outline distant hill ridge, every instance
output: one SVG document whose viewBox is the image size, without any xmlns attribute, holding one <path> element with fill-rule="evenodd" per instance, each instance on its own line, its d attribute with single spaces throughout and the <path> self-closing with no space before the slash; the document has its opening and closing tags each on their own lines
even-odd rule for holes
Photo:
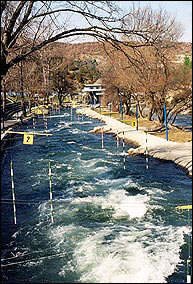
<svg viewBox="0 0 193 284">
<path fill-rule="evenodd" d="M 106 43 L 105 44 L 101 42 L 91 42 L 71 43 L 55 42 L 50 45 L 51 49 L 57 49 L 59 53 L 65 57 L 73 57 L 73 58 L 82 60 L 89 59 L 95 59 L 98 61 L 100 61 L 107 56 L 105 52 L 104 47 L 105 46 L 107 50 L 111 48 L 110 44 Z M 192 43 L 188 42 L 181 42 L 177 43 L 175 48 L 170 49 L 169 53 L 171 57 L 175 57 L 172 59 L 174 59 L 180 56 L 183 58 L 186 55 L 192 58 Z"/>
</svg>

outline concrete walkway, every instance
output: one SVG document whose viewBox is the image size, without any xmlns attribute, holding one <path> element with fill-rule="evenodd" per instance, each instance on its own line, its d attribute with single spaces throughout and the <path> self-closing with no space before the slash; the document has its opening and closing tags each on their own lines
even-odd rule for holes
<svg viewBox="0 0 193 284">
<path fill-rule="evenodd" d="M 180 143 L 169 141 L 160 137 L 155 136 L 145 132 L 139 129 L 138 131 L 134 128 L 119 121 L 113 118 L 108 117 L 100 114 L 88 108 L 84 108 L 82 109 L 77 109 L 77 114 L 85 115 L 102 121 L 106 124 L 102 127 L 99 127 L 94 128 L 92 132 L 100 132 L 103 127 L 104 132 L 108 132 L 115 133 L 119 138 L 123 138 L 127 141 L 140 147 L 136 148 L 129 148 L 128 154 L 134 155 L 145 154 L 147 148 L 149 156 L 160 159 L 172 161 L 177 165 L 183 168 L 188 175 L 192 177 L 192 142 Z"/>
<path fill-rule="evenodd" d="M 2 141 L 4 137 L 8 135 L 8 131 L 13 129 L 13 127 L 14 127 L 21 124 L 26 122 L 27 121 L 33 117 L 29 116 L 25 118 L 22 121 L 22 123 L 20 119 L 16 119 L 8 120 L 4 121 L 4 127 L 3 129 L 3 124 L 1 121 L 1 141 Z"/>
<path fill-rule="evenodd" d="M 2 141 L 4 137 L 8 134 L 8 130 L 13 129 L 11 128 L 19 124 L 20 123 L 21 123 L 19 119 L 17 120 L 18 119 L 14 119 L 12 120 L 8 120 L 4 122 L 4 127 L 3 129 L 3 124 L 1 121 L 1 141 Z"/>
</svg>

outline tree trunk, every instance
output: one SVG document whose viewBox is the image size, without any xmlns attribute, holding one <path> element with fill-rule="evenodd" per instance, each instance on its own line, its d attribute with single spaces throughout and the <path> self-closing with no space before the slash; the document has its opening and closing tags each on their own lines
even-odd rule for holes
<svg viewBox="0 0 193 284">
<path fill-rule="evenodd" d="M 130 111 L 130 106 L 128 102 L 126 100 L 124 103 L 125 109 L 124 107 L 125 111 L 125 114 L 128 115 Z"/>
<path fill-rule="evenodd" d="M 20 76 L 21 83 L 20 81 L 21 85 L 21 103 L 22 111 L 25 118 L 26 116 L 26 109 L 24 97 L 24 93 L 23 82 L 23 63 L 21 60 L 20 67 L 20 74 L 21 78 Z"/>
<path fill-rule="evenodd" d="M 177 112 L 172 118 L 171 126 L 172 125 L 174 124 L 177 117 Z"/>
<path fill-rule="evenodd" d="M 150 121 L 152 121 L 152 117 L 154 112 L 153 111 L 153 107 L 151 106 L 147 116 L 147 119 Z"/>
<path fill-rule="evenodd" d="M 6 91 L 4 88 L 3 95 L 3 113 L 5 113 L 6 109 Z"/>
<path fill-rule="evenodd" d="M 137 99 L 138 110 L 139 114 L 138 117 L 140 117 L 144 118 L 143 111 L 142 107 L 141 106 L 139 101 Z"/>
<path fill-rule="evenodd" d="M 22 95 L 21 100 L 21 104 L 23 115 L 25 118 L 26 116 L 26 106 L 23 92 Z"/>
<path fill-rule="evenodd" d="M 3 76 L 1 76 L 1 81 L 2 85 L 0 86 L 3 86 L 3 100 L 1 96 L 2 106 L 2 111 L 3 125 L 3 129 L 4 127 L 5 116 L 6 108 L 6 95 L 7 97 L 5 82 L 3 79 Z"/>
<path fill-rule="evenodd" d="M 126 107 L 126 115 L 129 115 L 131 110 L 131 95 L 128 95 L 128 101 L 127 99 L 125 103 Z"/>
<path fill-rule="evenodd" d="M 160 110 L 160 113 L 158 114 L 157 115 L 159 123 L 161 123 L 162 126 L 164 123 L 164 115 L 163 110 Z"/>
<path fill-rule="evenodd" d="M 3 113 L 2 112 L 3 124 L 3 129 L 4 127 L 5 118 L 6 106 L 6 91 L 4 87 L 3 96 L 3 106 L 2 104 L 3 108 L 2 111 Z"/>
<path fill-rule="evenodd" d="M 29 99 L 29 112 L 31 113 L 32 102 L 31 101 L 31 96 Z"/>
<path fill-rule="evenodd" d="M 1 82 L 1 87 L 2 85 L 3 77 L 7 74 L 8 70 L 8 66 L 6 62 L 6 56 L 4 52 L 2 50 L 1 52 L 1 66 L 0 70 Z"/>
<path fill-rule="evenodd" d="M 46 93 L 46 105 L 50 104 L 49 103 L 49 95 L 50 94 Z"/>
<path fill-rule="evenodd" d="M 58 93 L 58 97 L 59 105 L 62 106 L 63 99 L 63 95 L 59 94 Z"/>
</svg>

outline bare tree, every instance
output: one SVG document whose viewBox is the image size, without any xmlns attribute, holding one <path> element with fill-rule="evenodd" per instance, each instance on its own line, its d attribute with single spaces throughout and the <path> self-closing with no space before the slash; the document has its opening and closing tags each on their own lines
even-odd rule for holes
<svg viewBox="0 0 193 284">
<path fill-rule="evenodd" d="M 5 1 L 1 1 L 1 75 L 5 75 L 10 68 L 21 61 L 35 51 L 52 42 L 59 40 L 59 39 L 76 37 L 81 35 L 96 36 L 104 37 L 107 31 L 108 31 L 107 24 L 115 21 L 114 14 L 116 13 L 116 9 L 110 1 L 99 1 L 95 2 L 91 1 L 83 1 L 79 2 L 73 1 Z M 86 22 L 84 27 L 77 27 L 76 25 L 69 27 L 66 24 L 72 14 L 78 15 L 84 18 Z M 101 23 L 97 25 L 93 25 L 93 19 L 94 19 Z M 62 19 L 60 23 L 59 22 L 60 15 L 62 15 Z M 99 15 L 103 12 L 103 16 Z"/>
<path fill-rule="evenodd" d="M 165 11 L 161 10 L 154 12 L 150 7 L 142 8 L 133 6 L 129 8 L 127 14 L 116 7 L 116 1 L 32 1 L 1 1 L 1 7 L 0 11 L 1 19 L 1 65 L 0 74 L 2 79 L 12 67 L 28 58 L 32 53 L 36 52 L 51 43 L 62 39 L 69 40 L 82 36 L 91 37 L 98 41 L 109 42 L 115 48 L 124 53 L 130 64 L 139 67 L 135 58 L 125 51 L 125 47 L 135 50 L 135 52 L 144 46 L 153 46 L 158 49 L 169 46 L 171 42 L 176 41 L 180 34 L 181 30 L 174 19 L 170 18 Z M 46 70 L 44 65 L 44 80 L 47 85 Z M 79 26 L 80 20 L 84 25 Z M 77 22 L 75 17 L 79 17 Z"/>
<path fill-rule="evenodd" d="M 166 100 L 167 98 L 167 112 L 168 122 L 172 125 L 173 125 L 178 114 L 181 113 L 188 111 L 188 112 L 192 111 L 192 68 L 187 67 L 182 64 L 178 64 L 171 67 L 171 69 L 170 80 Z"/>
<path fill-rule="evenodd" d="M 132 47 L 139 47 L 142 45 L 153 45 L 157 43 L 169 42 L 176 40 L 176 22 L 172 20 L 163 12 L 154 13 L 151 8 L 142 9 L 133 7 L 126 15 L 118 14 L 119 10 L 115 5 L 115 1 L 1 1 L 1 76 L 5 75 L 10 68 L 28 56 L 33 52 L 52 42 L 62 39 L 71 39 L 83 35 L 93 37 L 98 40 L 103 40 L 111 42 L 120 48 L 117 44 L 123 42 Z M 74 16 L 78 16 L 82 18 L 84 25 L 85 26 L 81 27 L 69 18 Z M 70 21 L 71 26 L 67 26 Z"/>
</svg>

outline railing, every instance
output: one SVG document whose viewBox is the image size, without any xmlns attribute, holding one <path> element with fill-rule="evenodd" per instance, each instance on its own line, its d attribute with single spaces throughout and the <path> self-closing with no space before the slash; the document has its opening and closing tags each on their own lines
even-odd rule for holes
<svg viewBox="0 0 193 284">
<path fill-rule="evenodd" d="M 12 119 L 14 115 L 15 114 L 21 111 L 22 109 L 21 104 L 19 103 L 12 103 L 8 102 L 6 105 L 6 109 L 5 110 L 7 111 L 3 112 L 3 108 L 1 105 L 1 120 L 5 119 L 3 120 L 5 121 L 9 119 Z"/>
</svg>

